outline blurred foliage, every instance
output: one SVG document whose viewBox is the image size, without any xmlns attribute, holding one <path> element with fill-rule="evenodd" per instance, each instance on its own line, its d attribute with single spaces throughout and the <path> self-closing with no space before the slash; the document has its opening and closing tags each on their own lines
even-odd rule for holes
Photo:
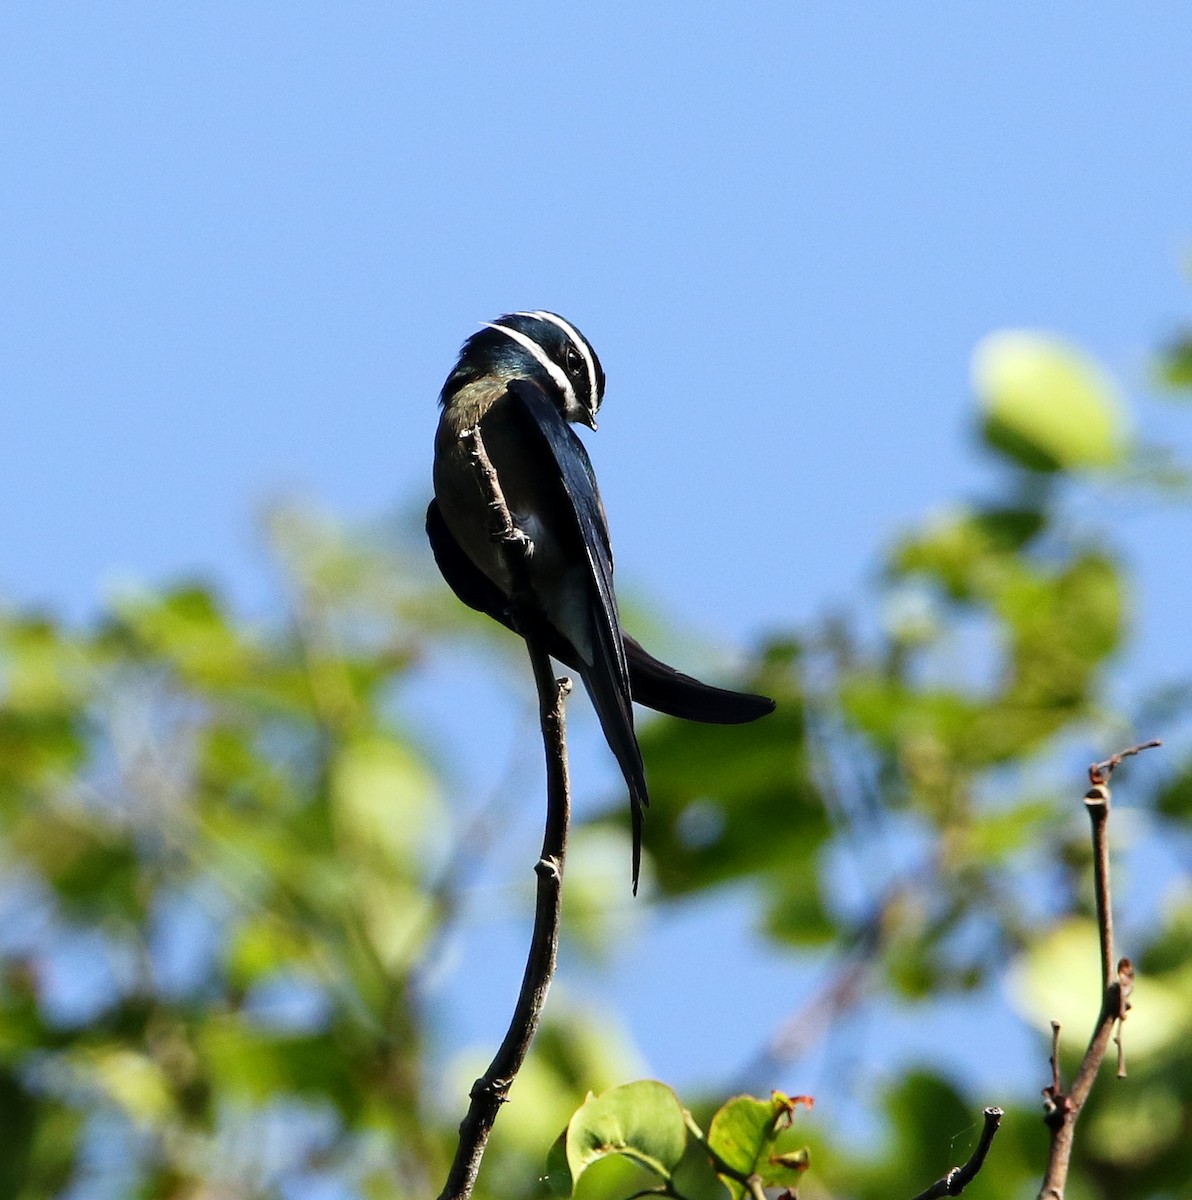
<svg viewBox="0 0 1192 1200">
<path fill-rule="evenodd" d="M 1114 389 L 1097 365 L 1080 351 L 1044 335 L 1022 331 L 1005 331 L 988 336 L 975 350 L 972 379 L 984 416 L 985 440 L 1009 458 L 1034 471 L 1053 472 L 1108 465 L 1124 458 L 1128 450 Z"/>
<path fill-rule="evenodd" d="M 527 673 L 516 640 L 461 608 L 396 537 L 346 532 L 311 513 L 278 511 L 269 528 L 285 591 L 282 616 L 255 624 L 239 617 L 204 583 L 120 596 L 95 626 L 79 629 L 33 612 L 0 614 L 0 1196 L 19 1198 L 394 1198 L 434 1196 L 446 1173 L 470 1075 L 441 1066 L 451 1053 L 426 994 L 463 913 L 483 814 L 451 794 L 443 771 L 402 719 L 423 663 L 452 643 L 505 653 L 504 681 L 524 699 Z M 797 1077 L 799 1053 L 850 1010 L 892 999 L 930 1014 L 933 1001 L 1002 986 L 1039 1036 L 1037 1074 L 1046 1083 L 1047 1019 L 1061 1014 L 1069 1073 L 1095 1017 L 1097 966 L 1080 764 L 1142 736 L 1177 732 L 1188 716 L 1192 679 L 1166 679 L 1142 705 L 1165 725 L 1138 729 L 1110 707 L 1108 685 L 1131 632 L 1130 560 L 1105 527 L 1077 522 L 1071 498 L 1101 488 L 1131 488 L 1171 463 L 1130 443 L 1123 401 L 1095 363 L 1054 339 L 1015 332 L 983 342 L 974 364 L 981 438 L 997 464 L 990 495 L 921 522 L 886 550 L 875 607 L 770 638 L 739 682 L 777 696 L 778 713 L 751 726 L 717 730 L 658 718 L 641 724 L 653 802 L 647 827 L 654 905 L 679 907 L 730 887 L 756 902 L 760 929 L 802 972 L 798 1036 L 741 1026 L 725 1012 L 721 1032 L 746 1057 L 761 1044 L 760 1089 Z M 710 1097 L 687 1116 L 660 1083 L 604 1100 L 632 1068 L 632 1051 L 614 1031 L 555 992 L 537 1045 L 495 1129 L 478 1196 L 546 1196 L 547 1148 L 576 1113 L 561 1149 L 580 1197 L 626 1196 L 663 1178 L 692 1199 L 727 1195 L 695 1130 L 729 1163 L 771 1155 L 805 1197 L 911 1197 L 972 1151 L 952 1138 L 1003 1096 L 965 1094 L 937 1068 L 867 1086 L 883 1136 L 864 1141 L 801 1112 L 795 1142 L 772 1144 L 781 1100 Z M 1127 1082 L 1102 1081 L 1080 1125 L 1071 1196 L 1192 1197 L 1192 888 L 1167 888 L 1142 921 L 1123 916 L 1139 971 Z M 620 874 L 601 882 L 573 847 L 567 950 L 599 958 L 625 931 L 611 914 L 627 863 L 624 797 L 576 833 L 601 864 L 620 855 Z M 1114 785 L 1133 810 L 1134 852 L 1156 844 L 1186 865 L 1192 816 L 1192 764 L 1168 751 L 1166 771 L 1125 767 Z M 975 1199 L 1034 1195 L 1047 1143 L 1038 1105 L 1011 1106 L 984 1171 L 965 1194 Z M 1172 387 L 1189 387 L 1185 338 L 1157 371 Z M 601 1150 L 612 1128 L 640 1150 L 636 1165 Z M 1145 491 L 1155 505 L 1178 498 L 1171 487 Z"/>
</svg>

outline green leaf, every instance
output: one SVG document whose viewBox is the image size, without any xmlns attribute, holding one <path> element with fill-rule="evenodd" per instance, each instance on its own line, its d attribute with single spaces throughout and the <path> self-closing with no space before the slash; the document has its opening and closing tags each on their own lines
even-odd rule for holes
<svg viewBox="0 0 1192 1200">
<path fill-rule="evenodd" d="M 1158 811 L 1168 816 L 1187 821 L 1192 817 L 1192 767 L 1185 767 L 1182 771 L 1171 778 L 1159 789 L 1156 798 L 1156 806 Z"/>
<path fill-rule="evenodd" d="M 669 1182 L 686 1149 L 687 1129 L 683 1110 L 673 1090 L 658 1081 L 643 1080 L 612 1088 L 599 1096 L 590 1096 L 569 1121 L 566 1137 L 566 1153 L 573 1183 L 595 1162 L 609 1155 L 620 1154 L 629 1157 Z"/>
<path fill-rule="evenodd" d="M 79 1056 L 78 1066 L 82 1067 L 86 1076 L 137 1123 L 150 1128 L 173 1113 L 173 1101 L 165 1074 L 152 1058 L 127 1048 L 100 1045 L 84 1050 Z"/>
<path fill-rule="evenodd" d="M 203 583 L 180 585 L 163 596 L 128 593 L 117 604 L 119 623 L 116 631 L 139 643 L 139 649 L 172 662 L 185 679 L 207 686 L 217 686 L 245 678 L 261 665 L 261 648 L 252 635 L 234 626 L 215 594 Z"/>
<path fill-rule="evenodd" d="M 768 883 L 767 901 L 768 905 L 764 918 L 764 928 L 771 937 L 797 946 L 826 945 L 839 935 L 838 926 L 826 910 L 818 879 L 816 858 L 817 844 L 811 844 L 803 854 L 798 846 L 791 846 L 788 872 L 774 871 Z"/>
<path fill-rule="evenodd" d="M 636 928 L 646 917 L 640 906 L 615 906 L 609 904 L 610 888 L 618 888 L 625 878 L 630 855 L 630 839 L 626 830 L 609 826 L 579 826 L 571 836 L 567 856 L 567 900 L 563 915 L 563 943 L 579 948 L 590 957 L 602 958 L 622 947 L 634 937 Z"/>
<path fill-rule="evenodd" d="M 1122 457 L 1125 439 L 1124 420 L 1114 387 L 1096 363 L 1084 353 L 1054 337 L 1027 331 L 1005 331 L 985 337 L 976 349 L 973 361 L 973 382 L 983 414 L 985 441 L 994 449 L 1019 465 L 1041 472 L 1071 471 L 1112 465 Z"/>
<path fill-rule="evenodd" d="M 258 980 L 285 967 L 306 961 L 309 953 L 300 929 L 278 917 L 275 913 L 266 910 L 251 913 L 227 939 L 226 966 L 230 978 L 238 987 L 246 988 Z"/>
<path fill-rule="evenodd" d="M 567 1131 L 565 1128 L 553 1143 L 548 1153 L 546 1168 L 546 1182 L 551 1191 L 556 1195 L 564 1197 L 570 1196 L 572 1192 L 572 1176 L 567 1157 Z"/>
<path fill-rule="evenodd" d="M 1041 842 L 1041 831 L 1046 824 L 1056 819 L 1056 806 L 1054 800 L 1038 799 L 1012 805 L 1007 809 L 998 808 L 975 815 L 971 827 L 964 834 L 964 854 L 971 861 L 988 865 Z"/>
<path fill-rule="evenodd" d="M 1185 335 L 1173 343 L 1165 352 L 1159 363 L 1159 379 L 1162 384 L 1173 390 L 1192 390 L 1192 336 Z"/>
<path fill-rule="evenodd" d="M 17 1196 L 28 1181 L 31 1144 L 38 1120 L 38 1100 L 16 1073 L 6 1066 L 0 1072 L 0 1119 L 5 1135 L 0 1144 L 0 1194 Z"/>
<path fill-rule="evenodd" d="M 641 743 L 650 782 L 651 808 L 644 839 L 654 861 L 658 889 L 668 896 L 682 895 L 710 885 L 773 871 L 789 875 L 792 852 L 809 857 L 828 835 L 828 823 L 805 746 L 805 713 L 798 693 L 789 691 L 779 696 L 776 712 L 749 725 L 718 726 L 663 719 L 651 722 L 642 732 Z M 624 804 L 618 800 L 617 817 L 623 820 Z"/>
<path fill-rule="evenodd" d="M 277 1093 L 308 1095 L 332 1101 L 345 1115 L 358 1111 L 364 1096 L 353 1073 L 357 1065 L 332 1034 L 294 1035 L 271 1034 L 235 1016 L 219 1015 L 206 1020 L 196 1032 L 197 1049 L 208 1069 L 212 1086 L 231 1100 L 263 1103 Z"/>
<path fill-rule="evenodd" d="M 403 743 L 383 736 L 363 735 L 348 741 L 341 750 L 332 773 L 332 796 L 341 849 L 360 861 L 387 872 L 417 873 L 427 860 L 427 853 L 445 821 L 436 781 L 427 768 Z"/>
<path fill-rule="evenodd" d="M 757 1175 L 766 1186 L 793 1187 L 807 1166 L 809 1157 L 805 1150 L 775 1153 L 775 1143 L 780 1133 L 789 1127 L 794 1108 L 801 1103 L 810 1106 L 811 1102 L 807 1097 L 791 1098 L 775 1091 L 768 1101 L 745 1095 L 735 1097 L 726 1102 L 712 1118 L 706 1145 L 715 1157 L 717 1173 L 736 1200 L 746 1195 L 748 1190 L 742 1180 Z"/>
<path fill-rule="evenodd" d="M 1047 517 L 1036 509 L 993 508 L 982 510 L 963 510 L 934 518 L 912 536 L 905 538 L 896 548 L 891 558 L 890 573 L 896 578 L 907 576 L 922 577 L 941 588 L 951 600 L 975 602 L 996 589 L 1015 560 L 1011 557 L 1023 549 L 1046 528 Z"/>
<path fill-rule="evenodd" d="M 138 921 L 145 916 L 138 860 L 134 843 L 115 828 L 94 817 L 88 822 L 81 814 L 47 813 L 25 820 L 14 832 L 10 843 L 26 863 L 36 865 L 71 911 L 95 917 L 99 912 Z"/>
</svg>

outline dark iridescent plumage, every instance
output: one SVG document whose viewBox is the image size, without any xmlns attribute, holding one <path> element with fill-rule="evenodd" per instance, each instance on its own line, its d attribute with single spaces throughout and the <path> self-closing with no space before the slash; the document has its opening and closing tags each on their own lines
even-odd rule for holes
<svg viewBox="0 0 1192 1200">
<path fill-rule="evenodd" d="M 535 546 L 529 561 L 530 582 L 544 623 L 539 631 L 551 655 L 580 674 L 629 789 L 633 816 L 633 880 L 635 892 L 639 873 L 642 809 L 649 803 L 644 770 L 633 725 L 632 700 L 685 719 L 728 724 L 754 720 L 774 710 L 771 699 L 708 686 L 661 663 L 621 630 L 613 582 L 613 562 L 605 516 L 588 454 L 568 423 L 575 420 L 594 427 L 606 380 L 599 359 L 578 330 L 553 313 L 508 314 L 469 339 L 440 396 L 443 412 L 436 440 L 435 497 L 427 511 L 427 531 L 437 563 L 452 590 L 466 604 L 513 628 L 509 610 L 511 584 L 500 549 L 491 540 L 486 499 L 459 435 L 477 425 L 514 522 Z"/>
</svg>

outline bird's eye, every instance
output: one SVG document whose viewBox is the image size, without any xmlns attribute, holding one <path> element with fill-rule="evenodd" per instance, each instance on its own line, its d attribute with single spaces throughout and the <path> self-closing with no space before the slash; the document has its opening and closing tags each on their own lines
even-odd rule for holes
<svg viewBox="0 0 1192 1200">
<path fill-rule="evenodd" d="M 578 375 L 583 367 L 583 358 L 574 346 L 569 344 L 566 348 L 564 354 L 564 362 L 567 372 Z"/>
</svg>

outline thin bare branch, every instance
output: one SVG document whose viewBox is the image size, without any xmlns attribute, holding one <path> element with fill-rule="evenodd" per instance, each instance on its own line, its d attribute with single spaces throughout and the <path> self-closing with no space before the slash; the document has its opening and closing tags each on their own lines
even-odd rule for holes
<svg viewBox="0 0 1192 1200">
<path fill-rule="evenodd" d="M 537 892 L 534 926 L 522 984 L 506 1036 L 484 1075 L 476 1081 L 470 1093 L 471 1104 L 460 1128 L 460 1139 L 450 1173 L 438 1200 L 466 1200 L 472 1194 L 488 1139 L 498 1114 L 524 1061 L 538 1027 L 557 960 L 564 862 L 570 811 L 570 789 L 566 751 L 564 701 L 571 688 L 570 680 L 555 678 L 549 656 L 538 634 L 527 568 L 534 547 L 514 523 L 477 428 L 465 431 L 460 438 L 470 444 L 470 454 L 489 501 L 492 539 L 503 547 L 506 563 L 514 583 L 511 610 L 515 625 L 527 642 L 536 685 L 547 772 L 547 812 L 542 850 L 536 866 Z"/>
<path fill-rule="evenodd" d="M 1060 1071 L 1059 1052 L 1059 1042 L 1061 1027 L 1059 1022 L 1051 1020 L 1052 1036 L 1052 1047 L 1049 1061 L 1052 1071 L 1052 1095 L 1059 1096 L 1062 1092 L 1062 1083 Z"/>
<path fill-rule="evenodd" d="M 1102 993 L 1113 984 L 1114 945 L 1113 918 L 1110 889 L 1110 871 L 1107 827 L 1110 804 L 1108 782 L 1095 782 L 1084 798 L 1092 825 L 1094 888 L 1102 967 Z M 1090 778 L 1108 779 L 1099 770 L 1101 763 L 1090 769 Z"/>
<path fill-rule="evenodd" d="M 917 1195 L 913 1200 L 938 1200 L 942 1197 L 959 1195 L 976 1176 L 982 1167 L 1005 1112 L 1000 1107 L 986 1107 L 983 1111 L 984 1123 L 978 1144 L 968 1161 L 962 1166 L 954 1167 L 930 1187 Z"/>
</svg>

